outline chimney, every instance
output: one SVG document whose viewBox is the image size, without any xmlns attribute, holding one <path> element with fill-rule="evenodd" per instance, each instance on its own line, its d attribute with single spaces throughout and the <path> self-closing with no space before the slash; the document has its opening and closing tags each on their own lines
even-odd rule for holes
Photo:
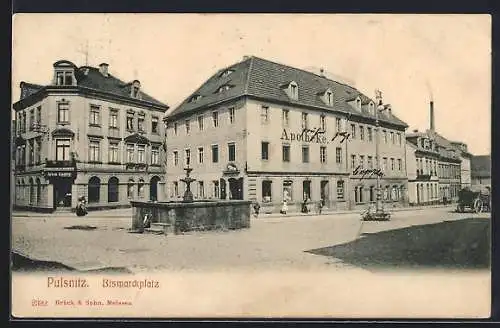
<svg viewBox="0 0 500 328">
<path fill-rule="evenodd" d="M 430 102 L 430 129 L 431 131 L 435 131 L 434 113 L 434 104 L 432 100 Z"/>
<path fill-rule="evenodd" d="M 108 77 L 108 69 L 109 65 L 106 63 L 101 63 L 99 66 L 99 71 L 103 76 Z"/>
<path fill-rule="evenodd" d="M 418 129 L 414 129 L 413 132 L 414 133 L 418 133 Z"/>
<path fill-rule="evenodd" d="M 243 61 L 245 61 L 249 59 L 250 57 L 251 56 L 244 55 L 243 57 Z"/>
<path fill-rule="evenodd" d="M 321 77 L 325 77 L 324 70 L 323 68 L 320 68 L 320 75 Z"/>
</svg>

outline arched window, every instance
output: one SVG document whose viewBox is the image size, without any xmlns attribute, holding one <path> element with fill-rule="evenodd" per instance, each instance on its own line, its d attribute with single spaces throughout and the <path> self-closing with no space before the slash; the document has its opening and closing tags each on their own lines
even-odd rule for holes
<svg viewBox="0 0 500 328">
<path fill-rule="evenodd" d="M 139 179 L 138 186 L 138 194 L 139 198 L 144 198 L 144 181 L 141 177 L 141 179 Z"/>
<path fill-rule="evenodd" d="M 30 187 L 29 196 L 29 204 L 33 204 L 35 201 L 35 186 L 32 178 L 29 178 L 29 189 Z"/>
<path fill-rule="evenodd" d="M 158 184 L 160 180 L 161 179 L 157 176 L 153 176 L 150 181 L 150 200 L 153 201 L 157 201 L 158 199 Z"/>
<path fill-rule="evenodd" d="M 100 183 L 101 183 L 99 178 L 94 176 L 89 179 L 88 188 L 88 202 L 91 203 L 98 203 L 100 200 Z"/>
<path fill-rule="evenodd" d="M 108 181 L 108 202 L 118 202 L 119 196 L 119 182 L 118 178 L 114 177 L 111 177 Z"/>
<path fill-rule="evenodd" d="M 134 183 L 135 183 L 133 179 L 131 178 L 130 178 L 127 184 L 127 196 L 129 199 L 133 198 L 134 194 Z"/>
<path fill-rule="evenodd" d="M 41 182 L 39 178 L 37 178 L 36 181 L 37 190 L 36 193 L 36 199 L 37 197 L 36 203 L 39 204 L 41 203 Z"/>
</svg>

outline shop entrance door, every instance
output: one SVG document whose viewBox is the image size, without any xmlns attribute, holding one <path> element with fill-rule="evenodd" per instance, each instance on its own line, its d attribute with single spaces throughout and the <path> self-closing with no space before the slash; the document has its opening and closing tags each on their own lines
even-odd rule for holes
<svg viewBox="0 0 500 328">
<path fill-rule="evenodd" d="M 71 208 L 71 202 L 72 196 L 71 191 L 72 183 L 71 179 L 58 179 L 53 182 L 54 190 L 54 209 L 60 209 Z"/>
<path fill-rule="evenodd" d="M 243 199 L 243 178 L 236 179 L 234 178 L 228 178 L 230 193 L 230 199 L 241 200 Z"/>
</svg>

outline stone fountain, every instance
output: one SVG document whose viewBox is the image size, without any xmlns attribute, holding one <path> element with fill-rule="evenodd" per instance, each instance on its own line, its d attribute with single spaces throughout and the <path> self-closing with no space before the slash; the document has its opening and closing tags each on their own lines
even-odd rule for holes
<svg viewBox="0 0 500 328">
<path fill-rule="evenodd" d="M 240 200 L 195 200 L 190 186 L 196 180 L 190 175 L 193 170 L 189 166 L 183 169 L 187 175 L 179 180 L 185 183 L 186 189 L 182 201 L 153 202 L 135 201 L 130 201 L 133 208 L 131 232 L 151 232 L 159 234 L 177 234 L 191 231 L 208 230 L 232 230 L 246 228 L 250 228 L 250 201 Z"/>
</svg>

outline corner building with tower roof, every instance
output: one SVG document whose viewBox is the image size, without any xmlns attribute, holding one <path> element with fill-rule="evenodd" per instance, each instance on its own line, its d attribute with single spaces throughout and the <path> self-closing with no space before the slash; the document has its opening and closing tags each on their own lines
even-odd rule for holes
<svg viewBox="0 0 500 328">
<path fill-rule="evenodd" d="M 394 110 L 380 99 L 373 100 L 353 87 L 331 80 L 325 76 L 252 56 L 218 71 L 205 82 L 166 117 L 166 163 L 167 199 L 176 200 L 183 196 L 185 185 L 181 181 L 186 167 L 193 168 L 191 176 L 197 180 L 190 186 L 195 199 L 242 199 L 260 202 L 262 212 L 279 212 L 285 199 L 290 212 L 298 211 L 305 197 L 316 204 L 322 199 L 326 209 L 333 210 L 364 208 L 376 200 L 376 129 L 375 110 L 381 106 L 385 109 L 379 113 L 380 136 L 379 145 L 382 199 L 387 207 L 402 206 L 407 203 L 407 184 L 405 154 L 405 132 L 408 125 L 396 117 Z"/>
<path fill-rule="evenodd" d="M 96 67 L 85 66 L 79 67 L 66 59 L 55 62 L 52 83 L 43 85 L 21 82 L 21 99 L 14 104 L 16 128 L 15 133 L 14 208 L 41 211 L 70 210 L 75 208 L 79 197 L 86 196 L 89 209 L 114 208 L 130 206 L 130 199 L 151 200 L 164 200 L 164 127 L 161 120 L 169 106 L 144 93 L 138 80 L 127 83 L 120 80 L 109 72 L 109 65 L 104 63 Z"/>
</svg>

